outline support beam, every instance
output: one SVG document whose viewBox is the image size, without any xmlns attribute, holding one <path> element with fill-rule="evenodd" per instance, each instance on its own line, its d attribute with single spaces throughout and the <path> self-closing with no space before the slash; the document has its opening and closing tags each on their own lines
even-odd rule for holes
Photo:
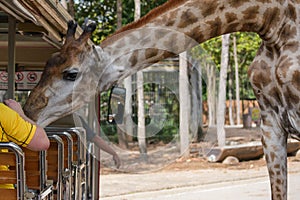
<svg viewBox="0 0 300 200">
<path fill-rule="evenodd" d="M 9 24 L 8 31 L 8 71 L 8 85 L 7 98 L 12 99 L 14 99 L 15 95 L 15 55 L 16 49 L 15 51 L 16 35 L 16 20 L 14 17 L 10 16 L 8 18 L 8 26 Z"/>
</svg>

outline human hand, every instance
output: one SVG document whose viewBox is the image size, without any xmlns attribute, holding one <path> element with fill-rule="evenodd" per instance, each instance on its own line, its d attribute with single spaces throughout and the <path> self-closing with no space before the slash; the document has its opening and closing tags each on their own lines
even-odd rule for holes
<svg viewBox="0 0 300 200">
<path fill-rule="evenodd" d="M 12 99 L 7 99 L 9 100 L 4 100 L 4 103 L 10 108 L 18 113 L 19 115 L 24 116 L 24 112 L 20 104 L 14 100 Z"/>
<path fill-rule="evenodd" d="M 121 161 L 118 155 L 116 154 L 114 154 L 113 157 L 113 159 L 115 163 L 117 169 L 120 168 L 121 162 Z"/>
</svg>

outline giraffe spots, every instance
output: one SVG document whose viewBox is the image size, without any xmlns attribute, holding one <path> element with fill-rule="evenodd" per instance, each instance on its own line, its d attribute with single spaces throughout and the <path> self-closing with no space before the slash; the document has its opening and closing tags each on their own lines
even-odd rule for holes
<svg viewBox="0 0 300 200">
<path fill-rule="evenodd" d="M 277 68 L 276 69 L 276 77 L 277 81 L 281 86 L 285 83 L 286 83 L 288 79 L 287 74 L 291 66 L 293 65 L 292 58 L 291 58 L 287 55 L 283 56 L 279 59 L 279 64 Z"/>
<path fill-rule="evenodd" d="M 273 1 L 271 0 L 257 0 L 258 2 L 265 3 L 271 3 Z"/>
<path fill-rule="evenodd" d="M 287 12 L 286 15 L 290 17 L 292 21 L 296 21 L 297 19 L 297 13 L 295 7 L 291 4 L 289 4 L 288 7 L 287 11 L 285 12 Z"/>
<path fill-rule="evenodd" d="M 200 27 L 196 27 L 194 28 L 189 32 L 186 33 L 187 35 L 195 40 L 200 43 L 204 41 L 204 36 L 201 31 Z"/>
<path fill-rule="evenodd" d="M 241 30 L 246 31 L 250 31 L 254 32 L 258 29 L 257 26 L 258 26 L 257 21 L 257 16 L 259 13 L 259 6 L 251 6 L 242 12 L 243 16 L 244 14 L 243 18 L 245 21 L 245 23 L 243 25 Z"/>
<path fill-rule="evenodd" d="M 180 18 L 180 23 L 178 24 L 178 28 L 185 28 L 185 27 L 198 21 L 198 17 L 190 10 L 192 9 L 188 9 L 184 12 L 183 12 Z"/>
<path fill-rule="evenodd" d="M 263 52 L 265 56 L 271 60 L 274 60 L 275 52 L 274 54 L 274 49 L 270 47 L 266 46 L 265 47 L 264 45 L 265 49 Z"/>
<path fill-rule="evenodd" d="M 167 30 L 161 29 L 156 29 L 154 33 L 154 37 L 157 39 L 163 38 L 166 34 L 168 34 Z"/>
<path fill-rule="evenodd" d="M 140 41 L 140 45 L 143 46 L 144 46 L 150 43 L 151 42 L 151 38 L 152 37 L 148 36 L 144 38 Z M 124 47 L 124 46 L 123 45 L 123 47 Z"/>
<path fill-rule="evenodd" d="M 295 105 L 299 103 L 299 96 L 297 95 L 288 87 L 286 90 L 286 92 L 284 94 L 285 98 L 286 96 L 286 101 L 288 105 L 288 108 L 292 109 L 293 107 L 293 105 Z M 297 81 L 299 81 L 298 79 Z"/>
<path fill-rule="evenodd" d="M 225 31 L 226 33 L 229 32 L 235 32 L 237 28 L 240 24 L 240 22 L 238 22 L 238 18 L 236 14 L 234 13 L 225 13 L 225 17 L 228 25 L 227 26 Z"/>
<path fill-rule="evenodd" d="M 270 162 L 274 162 L 275 161 L 276 155 L 274 152 L 270 152 Z"/>
<path fill-rule="evenodd" d="M 222 25 L 222 21 L 219 16 L 218 18 L 217 16 L 217 18 L 211 21 L 208 21 L 207 24 L 208 25 L 210 30 L 211 30 L 209 35 L 212 37 L 214 37 L 219 35 L 223 32 L 221 31 Z"/>
<path fill-rule="evenodd" d="M 265 12 L 262 19 L 263 21 L 262 26 L 260 31 L 259 29 L 259 32 L 261 36 L 265 36 L 273 27 L 277 27 L 277 25 L 281 19 L 281 16 L 280 9 L 276 7 L 271 7 L 273 8 L 267 8 Z M 264 38 L 267 40 L 270 38 Z"/>
<path fill-rule="evenodd" d="M 271 68 L 266 62 L 262 60 L 263 61 L 256 61 L 253 63 L 249 69 L 248 73 L 252 78 L 251 80 L 252 84 L 256 86 L 257 88 L 262 89 L 262 88 L 267 86 L 268 85 L 272 82 L 272 79 L 270 75 L 271 73 Z"/>
<path fill-rule="evenodd" d="M 276 169 L 281 169 L 281 168 L 280 164 L 275 164 L 274 167 Z"/>
<path fill-rule="evenodd" d="M 251 20 L 256 19 L 258 14 L 259 14 L 259 6 L 252 6 L 248 8 L 241 13 L 244 15 L 243 19 L 246 20 Z"/>
<path fill-rule="evenodd" d="M 174 34 L 170 34 L 169 39 L 164 42 L 163 44 L 166 49 L 167 47 L 167 50 L 175 53 L 176 54 L 180 53 L 179 51 L 180 47 L 177 45 L 181 45 L 182 47 L 184 46 L 181 42 L 181 44 L 173 41 L 177 41 L 178 40 L 177 37 L 178 36 L 175 32 Z"/>
<path fill-rule="evenodd" d="M 270 177 L 274 177 L 275 176 L 275 172 L 271 169 L 267 169 L 269 170 L 269 175 Z M 269 163 L 270 162 L 268 158 L 268 161 L 266 158 L 267 163 Z M 267 156 L 267 155 L 266 154 L 266 156 Z"/>
<path fill-rule="evenodd" d="M 145 52 L 145 58 L 147 59 L 155 57 L 158 53 L 158 49 L 148 48 L 150 49 L 146 49 Z"/>
<path fill-rule="evenodd" d="M 291 81 L 291 77 L 288 77 L 290 67 L 293 65 L 292 59 L 285 56 L 287 58 L 280 60 L 281 62 L 279 66 L 275 69 L 277 83 L 282 87 L 285 84 Z"/>
<path fill-rule="evenodd" d="M 281 95 L 281 91 L 276 87 L 272 87 L 274 88 L 270 89 L 269 96 L 271 96 L 276 106 L 277 107 L 272 108 L 276 110 L 274 111 L 278 111 L 275 113 L 278 113 L 279 112 L 278 107 L 278 105 L 283 105 Z"/>
<path fill-rule="evenodd" d="M 297 35 L 297 30 L 296 26 L 288 25 L 286 24 L 282 30 L 282 32 L 280 34 L 280 39 L 281 41 L 285 41 L 289 40 L 293 38 Z M 297 41 L 293 41 L 295 42 L 291 42 L 290 44 L 286 44 L 285 46 L 289 45 L 290 46 L 294 45 L 295 46 L 293 50 L 293 52 L 296 52 L 299 45 Z"/>
<path fill-rule="evenodd" d="M 269 132 L 265 132 L 263 133 L 264 137 L 266 137 L 268 139 L 272 138 L 271 137 L 271 133 Z M 266 147 L 268 146 L 266 144 L 264 140 L 263 142 L 263 146 Z"/>
<path fill-rule="evenodd" d="M 205 17 L 215 14 L 218 6 L 218 1 L 205 1 L 201 2 L 201 4 L 199 8 L 203 16 L 204 17 Z"/>
<path fill-rule="evenodd" d="M 299 91 L 300 91 L 300 71 L 296 70 L 298 71 L 294 71 L 292 78 L 292 83 L 295 88 Z"/>
<path fill-rule="evenodd" d="M 134 66 L 137 64 L 138 60 L 138 51 L 134 51 L 129 59 L 129 61 L 133 67 Z"/>
<path fill-rule="evenodd" d="M 230 0 L 227 2 L 230 6 L 231 7 L 237 8 L 243 5 L 248 2 L 250 1 L 248 0 Z"/>
<path fill-rule="evenodd" d="M 233 13 L 225 13 L 225 17 L 228 24 L 229 24 L 238 20 L 237 14 Z"/>
</svg>

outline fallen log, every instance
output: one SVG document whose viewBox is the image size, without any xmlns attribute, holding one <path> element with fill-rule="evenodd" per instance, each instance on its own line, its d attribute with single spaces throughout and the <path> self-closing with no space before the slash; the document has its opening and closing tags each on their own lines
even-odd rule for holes
<svg viewBox="0 0 300 200">
<path fill-rule="evenodd" d="M 233 156 L 237 158 L 241 161 L 257 159 L 261 158 L 263 155 L 263 148 L 261 142 L 256 141 L 258 142 L 252 142 L 243 144 L 233 145 L 221 147 L 214 147 L 207 149 L 204 150 L 204 154 L 208 160 L 208 161 L 213 162 L 222 162 L 225 158 L 229 156 Z M 288 154 L 294 153 L 298 150 L 300 149 L 300 142 L 296 140 L 288 140 L 288 144 L 287 148 Z"/>
</svg>

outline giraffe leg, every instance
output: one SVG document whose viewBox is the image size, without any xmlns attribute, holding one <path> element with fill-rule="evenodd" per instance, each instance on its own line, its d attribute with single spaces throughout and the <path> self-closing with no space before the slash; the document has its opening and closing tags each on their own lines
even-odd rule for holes
<svg viewBox="0 0 300 200">
<path fill-rule="evenodd" d="M 267 164 L 268 169 L 272 195 L 272 200 L 287 200 L 287 136 L 280 131 L 280 129 L 275 129 L 275 127 L 269 126 L 262 126 L 263 134 L 262 141 L 265 157 Z"/>
</svg>

